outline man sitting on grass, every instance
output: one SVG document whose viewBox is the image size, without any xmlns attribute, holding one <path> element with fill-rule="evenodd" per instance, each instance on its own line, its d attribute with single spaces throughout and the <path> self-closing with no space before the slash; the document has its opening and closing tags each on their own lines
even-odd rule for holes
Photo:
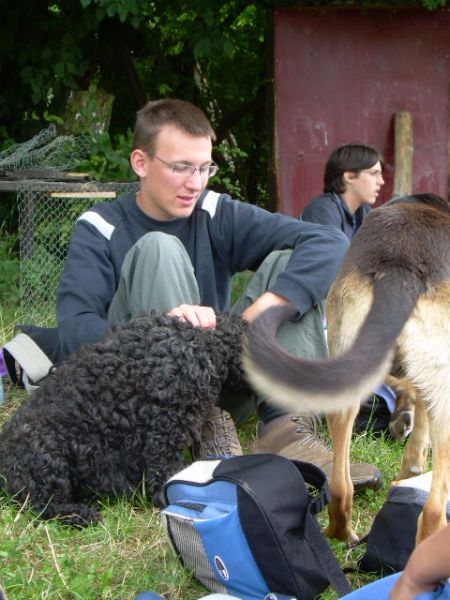
<svg viewBox="0 0 450 600">
<path fill-rule="evenodd" d="M 307 223 L 279 214 L 272 214 L 260 208 L 207 189 L 209 178 L 214 176 L 218 168 L 212 160 L 212 143 L 216 136 L 203 111 L 187 102 L 175 99 L 163 99 L 147 103 L 137 114 L 130 162 L 140 181 L 139 192 L 124 194 L 111 203 L 99 203 L 81 216 L 75 225 L 57 295 L 57 315 L 62 353 L 68 355 L 83 344 L 95 342 L 104 336 L 111 324 L 128 319 L 137 313 L 154 309 L 190 322 L 196 327 L 215 327 L 216 312 L 229 309 L 231 275 L 246 270 L 255 271 L 255 275 L 233 309 L 250 322 L 268 307 L 289 302 L 298 308 L 297 319 L 285 325 L 280 334 L 280 341 L 289 351 L 313 358 L 326 356 L 326 346 L 322 328 L 322 300 L 335 276 L 348 245 L 347 237 L 333 228 Z M 299 415 L 285 415 L 266 401 L 259 401 L 257 409 L 262 422 L 257 441 L 263 444 L 254 451 L 273 452 L 318 464 L 330 473 L 332 454 L 315 435 L 315 419 Z M 224 407 L 229 407 L 224 398 L 222 407 L 214 409 L 204 427 L 201 446 L 194 456 L 240 454 L 241 450 L 232 419 Z M 356 487 L 377 486 L 380 472 L 370 465 L 353 465 L 352 475 Z"/>
</svg>

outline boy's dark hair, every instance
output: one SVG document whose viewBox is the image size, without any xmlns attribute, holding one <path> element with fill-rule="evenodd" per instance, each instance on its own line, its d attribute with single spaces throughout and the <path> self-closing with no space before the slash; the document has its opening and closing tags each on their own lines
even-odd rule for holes
<svg viewBox="0 0 450 600">
<path fill-rule="evenodd" d="M 373 167 L 379 160 L 383 168 L 384 162 L 381 153 L 374 147 L 358 143 L 351 143 L 339 146 L 332 152 L 325 167 L 324 180 L 324 192 L 332 192 L 341 193 L 345 191 L 345 183 L 343 177 L 344 172 L 350 171 L 358 175 L 363 170 Z"/>
<path fill-rule="evenodd" d="M 147 102 L 137 113 L 134 131 L 133 144 L 133 149 L 142 149 L 150 155 L 154 155 L 156 138 L 158 133 L 164 125 L 170 124 L 186 132 L 195 136 L 209 136 L 214 142 L 216 137 L 211 125 L 204 113 L 200 109 L 189 102 L 178 99 L 169 98 Z"/>
</svg>

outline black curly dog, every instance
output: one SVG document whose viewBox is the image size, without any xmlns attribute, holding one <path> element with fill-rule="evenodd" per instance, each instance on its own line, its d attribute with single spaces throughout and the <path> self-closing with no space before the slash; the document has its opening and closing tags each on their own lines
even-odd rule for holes
<svg viewBox="0 0 450 600">
<path fill-rule="evenodd" d="M 166 480 L 183 466 L 183 449 L 198 438 L 203 420 L 222 392 L 233 392 L 245 388 L 240 364 L 241 338 L 245 325 L 240 316 L 224 313 L 218 315 L 216 329 L 201 329 L 171 317 L 151 313 L 114 327 L 103 341 L 83 347 L 57 368 L 3 426 L 0 432 L 0 486 L 19 503 L 27 502 L 44 519 L 56 517 L 66 524 L 79 527 L 98 522 L 101 516 L 89 503 L 104 497 L 130 497 L 139 489 L 157 503 Z"/>
</svg>

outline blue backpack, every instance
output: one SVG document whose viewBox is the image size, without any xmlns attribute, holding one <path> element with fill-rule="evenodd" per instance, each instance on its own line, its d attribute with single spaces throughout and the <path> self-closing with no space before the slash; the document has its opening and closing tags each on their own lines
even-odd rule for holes
<svg viewBox="0 0 450 600">
<path fill-rule="evenodd" d="M 328 502 L 328 489 L 325 474 L 314 465 L 291 460 L 272 454 L 229 457 L 225 459 L 198 461 L 172 477 L 165 485 L 166 507 L 160 514 L 170 543 L 182 562 L 207 589 L 217 593 L 230 594 L 242 600 L 262 600 L 266 597 L 312 600 L 331 584 L 340 596 L 349 593 L 351 589 L 327 541 L 322 535 L 315 516 Z"/>
</svg>

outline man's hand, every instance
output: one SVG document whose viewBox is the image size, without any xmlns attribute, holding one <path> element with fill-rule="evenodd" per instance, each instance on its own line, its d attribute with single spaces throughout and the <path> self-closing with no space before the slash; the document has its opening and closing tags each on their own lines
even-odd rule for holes
<svg viewBox="0 0 450 600">
<path fill-rule="evenodd" d="M 188 321 L 195 327 L 200 327 L 205 329 L 210 328 L 216 328 L 216 315 L 214 311 L 211 307 L 195 305 L 182 304 L 168 312 L 168 316 L 172 316 L 177 317 L 184 321 Z"/>
<path fill-rule="evenodd" d="M 254 303 L 247 308 L 242 314 L 242 318 L 249 322 L 251 322 L 257 318 L 263 311 L 272 306 L 288 304 L 288 300 L 280 295 L 270 292 L 264 292 L 260 297 L 256 299 Z"/>
</svg>

